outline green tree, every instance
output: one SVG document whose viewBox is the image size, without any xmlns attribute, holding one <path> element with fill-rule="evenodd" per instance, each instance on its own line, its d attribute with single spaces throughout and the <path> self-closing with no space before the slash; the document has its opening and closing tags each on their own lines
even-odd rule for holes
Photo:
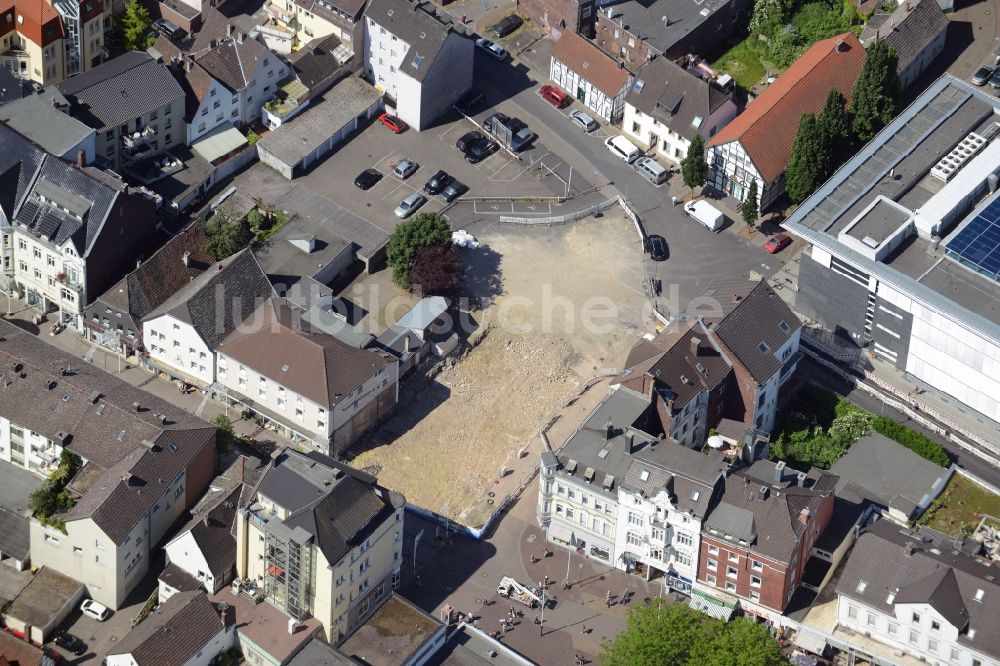
<svg viewBox="0 0 1000 666">
<path fill-rule="evenodd" d="M 842 94 L 835 89 L 830 89 L 824 108 L 817 119 L 817 129 L 822 147 L 822 154 L 825 161 L 824 168 L 820 174 L 821 180 L 825 181 L 846 159 L 850 153 L 853 141 L 851 121 L 846 109 L 846 102 Z"/>
<path fill-rule="evenodd" d="M 752 35 L 761 35 L 769 36 L 775 34 L 778 28 L 786 24 L 786 3 L 782 0 L 756 0 L 752 12 L 749 27 Z"/>
<path fill-rule="evenodd" d="M 390 237 L 386 251 L 386 260 L 393 273 L 393 282 L 406 289 L 410 288 L 410 272 L 414 256 L 418 248 L 432 246 L 443 246 L 451 244 L 451 229 L 446 219 L 436 213 L 422 213 L 398 225 Z"/>
<path fill-rule="evenodd" d="M 253 232 L 246 217 L 238 215 L 230 207 L 220 205 L 209 219 L 204 222 L 205 232 L 209 239 L 206 249 L 218 262 L 247 247 L 253 238 Z"/>
<path fill-rule="evenodd" d="M 799 203 L 809 196 L 817 186 L 822 172 L 822 149 L 815 114 L 807 113 L 801 117 L 798 129 L 785 175 L 785 189 L 789 196 L 794 202 Z"/>
<path fill-rule="evenodd" d="M 151 17 L 149 11 L 136 0 L 129 0 L 125 5 L 124 10 L 118 17 L 117 23 L 120 25 L 122 46 L 127 50 L 144 50 L 152 46 L 155 40 Z"/>
<path fill-rule="evenodd" d="M 216 440 L 216 451 L 220 454 L 226 454 L 231 450 L 235 442 L 236 436 L 232 420 L 224 413 L 220 413 L 210 421 L 217 427 Z"/>
<path fill-rule="evenodd" d="M 696 188 L 704 185 L 706 181 L 708 173 L 708 166 L 706 161 L 704 139 L 700 134 L 696 134 L 691 141 L 685 157 L 681 163 L 681 169 L 683 181 L 692 191 Z"/>
<path fill-rule="evenodd" d="M 656 598 L 645 604 L 633 608 L 629 611 L 626 629 L 604 645 L 599 659 L 602 666 L 661 666 L 667 664 L 679 666 L 689 663 L 692 651 L 696 644 L 706 639 L 710 618 L 686 605 L 668 604 L 664 599 Z"/>
<path fill-rule="evenodd" d="M 756 178 L 751 183 L 745 198 L 740 207 L 740 212 L 745 222 L 751 229 L 755 227 L 759 217 L 758 200 L 758 188 Z"/>
<path fill-rule="evenodd" d="M 766 627 L 748 618 L 740 617 L 726 623 L 717 622 L 713 624 L 707 640 L 694 641 L 689 662 L 701 666 L 774 666 L 787 663 L 782 654 L 781 649 Z"/>
<path fill-rule="evenodd" d="M 898 59 L 894 49 L 882 40 L 878 40 L 867 48 L 865 60 L 858 79 L 853 88 L 851 110 L 854 131 L 860 142 L 868 142 L 899 113 L 901 94 L 901 87 L 897 71 Z"/>
</svg>

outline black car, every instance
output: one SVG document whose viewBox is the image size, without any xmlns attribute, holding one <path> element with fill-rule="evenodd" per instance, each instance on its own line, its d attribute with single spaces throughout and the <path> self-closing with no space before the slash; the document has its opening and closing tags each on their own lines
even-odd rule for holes
<svg viewBox="0 0 1000 666">
<path fill-rule="evenodd" d="M 471 163 L 477 163 L 486 158 L 498 150 L 498 143 L 488 139 L 484 139 L 473 144 L 467 152 L 464 158 Z"/>
<path fill-rule="evenodd" d="M 365 170 L 357 176 L 354 182 L 355 186 L 363 190 L 368 190 L 380 181 L 382 177 L 382 173 L 373 168 L 370 168 Z"/>
<path fill-rule="evenodd" d="M 661 261 L 666 260 L 668 255 L 667 250 L 667 245 L 665 239 L 659 235 L 650 235 L 647 240 L 648 250 L 652 259 L 656 261 Z"/>
<path fill-rule="evenodd" d="M 468 188 L 463 184 L 456 180 L 452 180 L 452 182 L 442 191 L 441 196 L 446 202 L 451 202 L 466 191 Z"/>
<path fill-rule="evenodd" d="M 477 131 L 470 131 L 463 135 L 456 143 L 456 148 L 463 153 L 467 153 L 470 147 L 475 143 L 485 138 L 483 134 Z"/>
<path fill-rule="evenodd" d="M 527 124 L 520 119 L 516 117 L 512 118 L 509 118 L 506 122 L 502 123 L 509 128 L 512 134 L 516 134 L 520 131 L 527 128 Z"/>
<path fill-rule="evenodd" d="M 511 119 L 503 113 L 497 112 L 485 119 L 482 126 L 488 131 L 495 134 L 495 124 L 507 124 Z"/>
<path fill-rule="evenodd" d="M 436 195 L 443 191 L 452 180 L 451 176 L 442 170 L 439 170 L 432 178 L 428 180 L 423 189 L 428 195 Z"/>
<path fill-rule="evenodd" d="M 53 641 L 59 646 L 69 651 L 74 655 L 79 656 L 86 652 L 87 646 L 82 640 L 74 635 L 64 631 L 60 631 L 55 634 Z"/>
<path fill-rule="evenodd" d="M 485 101 L 486 98 L 485 93 L 480 90 L 473 89 L 465 93 L 454 105 L 459 112 L 469 115 L 479 108 Z"/>
<path fill-rule="evenodd" d="M 502 38 L 512 33 L 520 27 L 523 23 L 523 19 L 516 15 L 509 15 L 501 20 L 490 29 L 497 38 Z"/>
</svg>

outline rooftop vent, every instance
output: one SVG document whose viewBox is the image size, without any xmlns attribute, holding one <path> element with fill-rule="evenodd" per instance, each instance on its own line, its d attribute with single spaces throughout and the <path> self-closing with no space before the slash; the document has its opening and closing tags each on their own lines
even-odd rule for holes
<svg viewBox="0 0 1000 666">
<path fill-rule="evenodd" d="M 931 170 L 931 176 L 948 183 L 961 168 L 967 162 L 979 152 L 987 142 L 986 138 L 972 131 L 954 148 L 937 163 Z"/>
<path fill-rule="evenodd" d="M 603 448 L 599 451 L 598 456 L 600 459 L 604 459 L 608 456 L 610 448 L 606 447 L 604 448 Z"/>
<path fill-rule="evenodd" d="M 99 391 L 95 391 L 89 395 L 88 402 L 91 404 L 96 404 L 101 397 L 101 393 Z"/>
<path fill-rule="evenodd" d="M 609 490 L 610 491 L 613 487 L 615 479 L 613 475 L 607 474 L 606 473 L 603 486 L 605 490 Z"/>
<path fill-rule="evenodd" d="M 51 390 L 55 388 L 56 384 L 57 383 L 53 380 L 48 380 L 45 382 L 45 386 L 47 390 Z"/>
<path fill-rule="evenodd" d="M 141 409 L 140 404 L 139 402 L 133 402 L 132 405 L 133 410 L 138 413 Z"/>
<path fill-rule="evenodd" d="M 570 474 L 574 473 L 578 465 L 576 461 L 572 459 L 568 459 L 566 465 L 566 469 Z"/>
<path fill-rule="evenodd" d="M 595 470 L 589 466 L 585 471 L 584 478 L 585 482 L 591 483 L 593 479 L 595 474 Z"/>
<path fill-rule="evenodd" d="M 99 416 L 102 414 L 105 408 L 105 404 L 101 403 L 97 407 L 95 414 Z"/>
<path fill-rule="evenodd" d="M 646 481 L 648 480 L 650 475 L 649 474 L 648 470 L 642 470 L 640 474 L 640 480 L 642 481 Z"/>
</svg>

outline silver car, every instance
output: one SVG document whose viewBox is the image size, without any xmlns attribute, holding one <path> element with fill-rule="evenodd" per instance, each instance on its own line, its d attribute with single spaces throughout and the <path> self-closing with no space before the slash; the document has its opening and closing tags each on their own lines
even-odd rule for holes
<svg viewBox="0 0 1000 666">
<path fill-rule="evenodd" d="M 578 110 L 575 110 L 568 114 L 568 115 L 572 122 L 585 132 L 590 132 L 596 130 L 598 127 L 598 123 L 590 116 Z"/>
<path fill-rule="evenodd" d="M 411 160 L 405 159 L 398 163 L 393 170 L 394 175 L 403 180 L 404 180 L 413 174 L 418 168 L 418 164 Z"/>
<path fill-rule="evenodd" d="M 396 216 L 401 219 L 405 219 L 424 204 L 428 200 L 422 195 L 415 192 L 402 200 L 396 208 L 394 212 Z"/>
</svg>

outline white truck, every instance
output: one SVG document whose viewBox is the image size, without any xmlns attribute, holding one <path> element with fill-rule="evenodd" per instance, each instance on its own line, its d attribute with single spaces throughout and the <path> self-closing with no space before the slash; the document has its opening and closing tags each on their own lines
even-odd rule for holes
<svg viewBox="0 0 1000 666">
<path fill-rule="evenodd" d="M 515 600 L 531 608 L 541 604 L 541 598 L 532 588 L 519 584 L 514 578 L 505 575 L 501 580 L 498 586 L 497 591 L 500 596 Z"/>
<path fill-rule="evenodd" d="M 691 217 L 707 227 L 714 232 L 720 231 L 724 223 L 724 216 L 719 210 L 704 200 L 696 200 L 686 203 L 684 207 L 685 212 Z"/>
</svg>

